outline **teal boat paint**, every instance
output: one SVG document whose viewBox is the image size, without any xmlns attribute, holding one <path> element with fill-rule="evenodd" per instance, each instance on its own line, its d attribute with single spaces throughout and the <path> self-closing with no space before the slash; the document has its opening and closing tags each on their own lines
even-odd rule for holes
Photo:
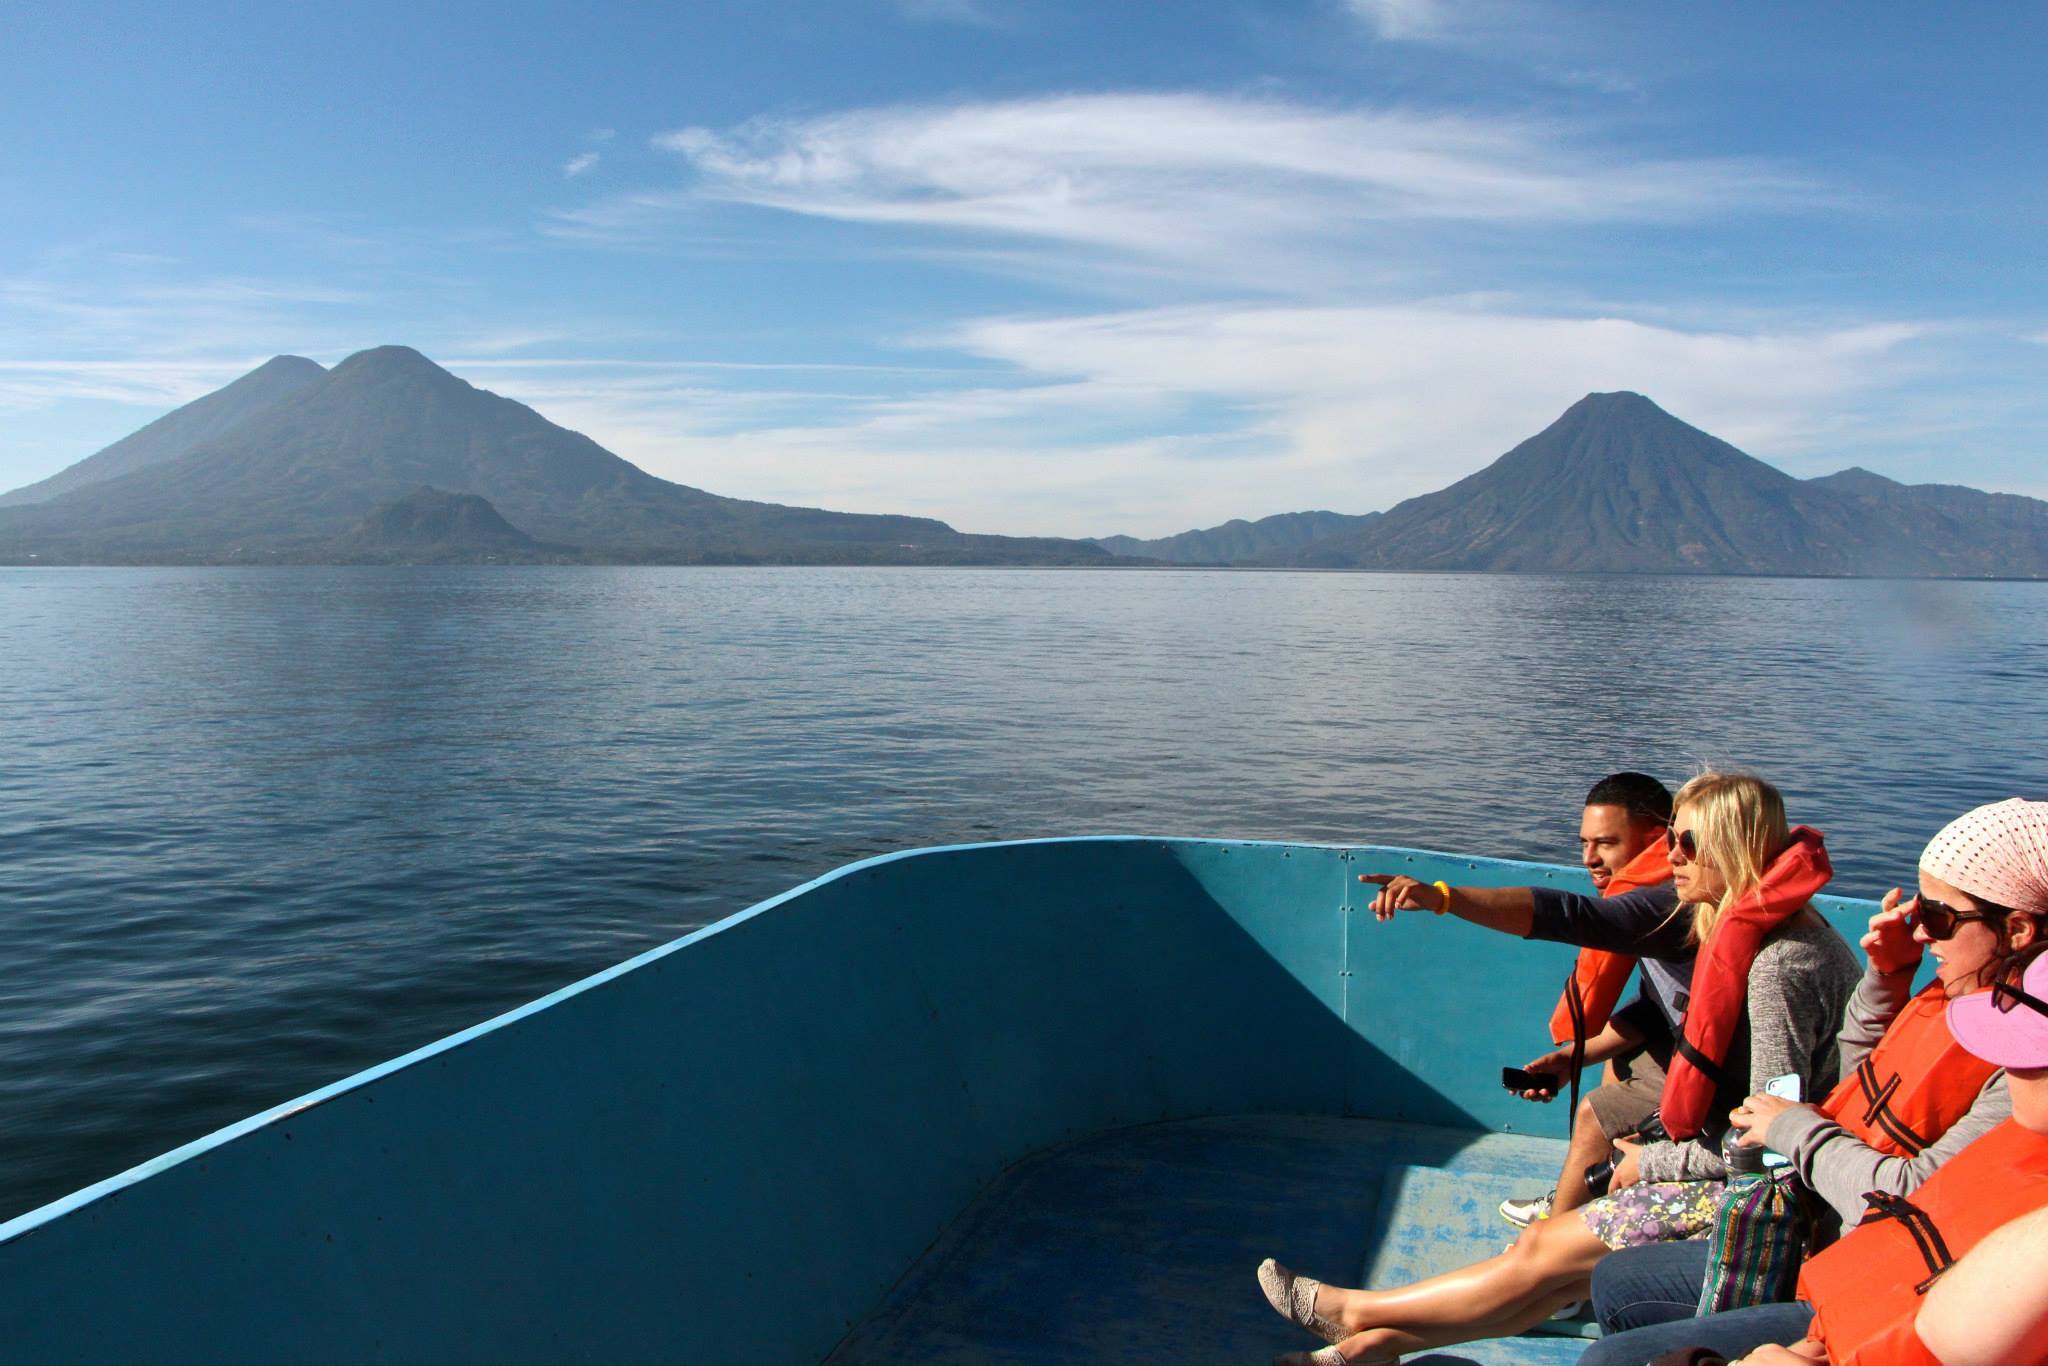
<svg viewBox="0 0 2048 1366">
<path fill-rule="evenodd" d="M 504 1015 L 257 1116 L 0 1226 L 0 1310 L 11 1359 L 44 1362 L 821 1362 L 901 1296 L 928 1251 L 959 1243 L 963 1214 L 1008 1174 L 1139 1127 L 1195 1123 L 1194 1152 L 1219 1117 L 1341 1117 L 1387 1168 L 1359 1172 L 1357 1185 L 1393 1193 L 1424 1192 L 1442 1208 L 1443 1184 L 1399 1169 L 1468 1170 L 1496 1135 L 1560 1133 L 1563 1106 L 1529 1106 L 1500 1090 L 1498 1068 L 1536 1053 L 1571 952 L 1420 914 L 1376 923 L 1359 872 L 1396 871 L 1468 885 L 1588 885 L 1580 869 L 1398 849 L 1122 836 L 934 848 L 851 865 Z M 1820 909 L 1853 940 L 1874 905 L 1825 897 Z M 1542 1172 L 1554 1145 L 1524 1152 L 1515 1174 Z M 1215 1205 L 1176 1222 L 1232 1221 Z M 1133 1344 L 1105 1341 L 1103 1360 L 1123 1359 Z M 1357 1266 L 1378 1254 L 1358 1227 Z M 1561 1361 L 1556 1340 L 1527 1351 Z"/>
</svg>

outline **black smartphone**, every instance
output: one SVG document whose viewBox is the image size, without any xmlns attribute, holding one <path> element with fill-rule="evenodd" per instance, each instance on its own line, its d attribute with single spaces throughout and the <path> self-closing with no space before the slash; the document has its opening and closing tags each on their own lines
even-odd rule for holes
<svg viewBox="0 0 2048 1366">
<path fill-rule="evenodd" d="M 1559 1086 L 1559 1078 L 1552 1074 L 1505 1066 L 1502 1070 L 1502 1084 L 1508 1090 L 1518 1092 L 1543 1091 L 1555 1094 Z"/>
</svg>

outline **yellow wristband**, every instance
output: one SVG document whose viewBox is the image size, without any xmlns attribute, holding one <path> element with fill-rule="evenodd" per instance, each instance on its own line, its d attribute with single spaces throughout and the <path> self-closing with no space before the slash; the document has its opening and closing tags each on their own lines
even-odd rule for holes
<svg viewBox="0 0 2048 1366">
<path fill-rule="evenodd" d="M 1452 892 L 1450 886 L 1444 880 L 1439 880 L 1431 884 L 1443 894 L 1443 906 L 1433 912 L 1440 916 L 1448 912 L 1452 899 Z"/>
</svg>

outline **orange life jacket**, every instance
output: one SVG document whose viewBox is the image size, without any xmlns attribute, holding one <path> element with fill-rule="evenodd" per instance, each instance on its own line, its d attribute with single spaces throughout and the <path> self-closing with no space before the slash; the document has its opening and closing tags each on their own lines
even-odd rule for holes
<svg viewBox="0 0 2048 1366">
<path fill-rule="evenodd" d="M 1922 1298 L 1935 1277 L 2001 1224 L 2048 1205 L 2048 1135 L 2032 1131 L 2009 1119 L 1977 1139 L 1937 1170 L 1908 1200 L 1889 1196 L 1836 1245 L 1810 1259 L 1800 1273 L 1797 1294 L 1816 1314 L 1809 1335 L 1825 1344 L 1833 1366 L 1898 1366 L 1935 1360 L 1919 1342 L 1913 1326 Z"/>
<path fill-rule="evenodd" d="M 1833 874 L 1820 832 L 1803 825 L 1792 830 L 1789 843 L 1770 861 L 1759 884 L 1724 910 L 1695 960 L 1683 1032 L 1677 1043 L 1659 1108 L 1664 1128 L 1673 1140 L 1689 1139 L 1701 1133 L 1723 1074 L 1727 1050 L 1744 1013 L 1749 969 L 1766 935 L 1804 908 L 1812 896 L 1824 887 Z"/>
<path fill-rule="evenodd" d="M 1968 1052 L 1955 1039 L 1947 1023 L 1947 992 L 1937 981 L 1909 1000 L 1865 1059 L 1826 1097 L 1819 1110 L 1870 1147 L 1894 1156 L 1914 1157 L 1936 1140 L 1969 1111 L 1998 1067 Z"/>
<path fill-rule="evenodd" d="M 1589 1038 L 1604 1029 L 1637 962 L 1634 956 L 1589 948 L 1580 950 L 1570 983 L 1554 1010 L 1550 1022 L 1551 1038 L 1560 1045 L 1571 1043 L 1575 1036 L 1571 990 L 1576 986 L 1584 1013 L 1582 1037 Z M 1661 838 L 1652 841 L 1612 876 L 1602 895 L 1610 897 L 1668 882 L 1672 876 L 1666 844 Z"/>
</svg>

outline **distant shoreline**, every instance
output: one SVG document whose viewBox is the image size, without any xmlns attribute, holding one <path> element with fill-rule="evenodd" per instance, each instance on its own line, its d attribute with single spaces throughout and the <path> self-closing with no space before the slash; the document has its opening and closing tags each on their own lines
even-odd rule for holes
<svg viewBox="0 0 2048 1366">
<path fill-rule="evenodd" d="M 408 570 L 488 570 L 493 571 L 647 569 L 687 571 L 767 571 L 826 570 L 864 572 L 1214 573 L 1444 578 L 1694 580 L 1819 581 L 1897 583 L 2015 583 L 2048 584 L 2048 576 L 1996 575 L 1886 575 L 1747 573 L 1719 571 L 1680 571 L 1407 569 L 1287 566 L 1175 564 L 992 564 L 686 563 L 656 561 L 368 563 L 328 562 L 35 562 L 0 561 L 0 569 L 61 570 L 226 570 L 266 572 L 315 569 L 381 571 Z"/>
</svg>

